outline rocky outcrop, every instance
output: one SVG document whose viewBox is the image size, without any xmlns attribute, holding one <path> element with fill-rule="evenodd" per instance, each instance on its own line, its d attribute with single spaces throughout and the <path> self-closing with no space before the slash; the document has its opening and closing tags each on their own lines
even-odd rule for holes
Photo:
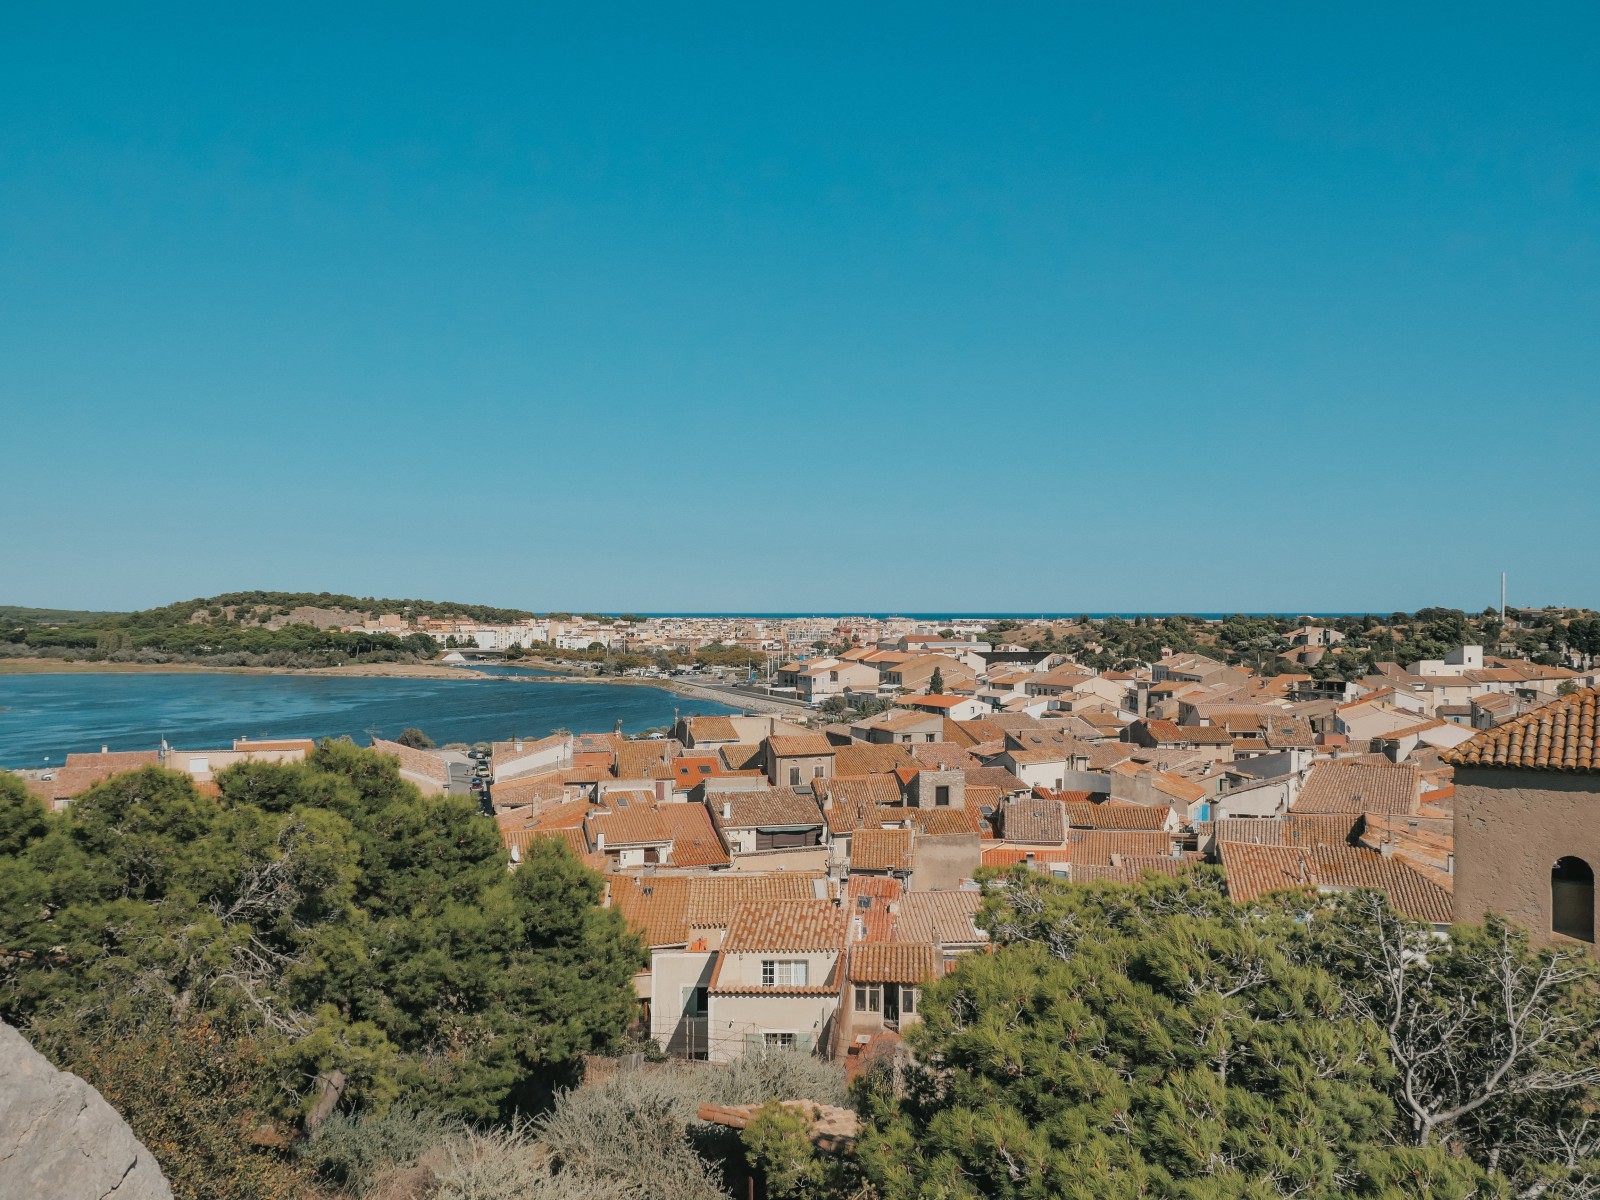
<svg viewBox="0 0 1600 1200">
<path fill-rule="evenodd" d="M 117 1113 L 96 1090 L 76 1075 L 56 1070 L 17 1030 L 0 1022 L 0 1195 L 9 1200 L 171 1200 L 172 1193 L 156 1162 Z"/>
</svg>

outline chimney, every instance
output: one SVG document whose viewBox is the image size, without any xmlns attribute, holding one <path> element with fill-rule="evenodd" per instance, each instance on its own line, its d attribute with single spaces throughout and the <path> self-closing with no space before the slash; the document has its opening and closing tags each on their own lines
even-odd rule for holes
<svg viewBox="0 0 1600 1200">
<path fill-rule="evenodd" d="M 1454 875 L 1455 854 L 1452 852 L 1447 855 L 1446 866 L 1446 874 Z"/>
<path fill-rule="evenodd" d="M 100 753 L 107 754 L 109 751 L 108 745 L 102 745 Z"/>
<path fill-rule="evenodd" d="M 1387 833 L 1379 845 L 1379 851 L 1382 856 L 1387 857 L 1392 856 L 1394 848 L 1392 838 Z"/>
<path fill-rule="evenodd" d="M 519 753 L 524 749 L 524 743 L 519 739 L 513 743 L 515 751 Z"/>
<path fill-rule="evenodd" d="M 597 852 L 604 853 L 605 849 L 605 836 L 602 832 L 596 834 L 595 840 Z"/>
<path fill-rule="evenodd" d="M 724 800 L 722 808 L 722 814 L 723 820 L 731 820 L 731 801 Z"/>
</svg>

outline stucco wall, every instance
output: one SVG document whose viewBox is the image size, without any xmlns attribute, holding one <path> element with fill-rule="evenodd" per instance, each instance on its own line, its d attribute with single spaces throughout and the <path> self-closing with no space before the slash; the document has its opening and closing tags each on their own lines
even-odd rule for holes
<svg viewBox="0 0 1600 1200">
<path fill-rule="evenodd" d="M 1454 909 L 1457 921 L 1478 921 L 1492 911 L 1527 927 L 1536 943 L 1552 942 L 1550 870 L 1559 858 L 1576 855 L 1600 872 L 1600 776 L 1566 775 L 1543 772 L 1458 768 L 1456 774 L 1455 815 L 1456 876 Z"/>
<path fill-rule="evenodd" d="M 981 862 L 982 848 L 979 834 L 951 834 L 934 836 L 920 835 L 913 841 L 912 872 L 907 891 L 949 890 L 958 887 L 963 879 L 971 879 Z"/>
<path fill-rule="evenodd" d="M 796 1033 L 801 1039 L 800 1048 L 813 1050 L 827 1045 L 830 1021 L 838 1007 L 838 995 L 807 995 L 713 994 L 710 999 L 710 1018 L 708 1024 L 709 1057 L 713 1061 L 725 1061 L 743 1056 L 752 1045 L 760 1046 L 759 1035 L 766 1031 Z"/>
</svg>

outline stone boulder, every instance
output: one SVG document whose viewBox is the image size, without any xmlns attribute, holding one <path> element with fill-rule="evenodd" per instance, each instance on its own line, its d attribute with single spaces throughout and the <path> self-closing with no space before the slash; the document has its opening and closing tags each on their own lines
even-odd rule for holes
<svg viewBox="0 0 1600 1200">
<path fill-rule="evenodd" d="M 94 1088 L 74 1074 L 58 1071 L 15 1029 L 0 1022 L 0 1197 L 10 1200 L 172 1200 L 172 1193 L 157 1164 L 119 1115 Z"/>
</svg>

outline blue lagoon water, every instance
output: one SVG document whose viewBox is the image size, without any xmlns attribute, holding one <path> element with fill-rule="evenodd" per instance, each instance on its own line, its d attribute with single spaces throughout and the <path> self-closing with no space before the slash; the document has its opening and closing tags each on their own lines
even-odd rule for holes
<svg viewBox="0 0 1600 1200">
<path fill-rule="evenodd" d="M 685 714 L 722 713 L 738 710 L 656 688 L 597 683 L 531 683 L 514 679 L 543 673 L 497 666 L 485 677 L 463 671 L 460 679 L 429 679 L 207 674 L 68 674 L 0 675 L 0 767 L 27 768 L 60 763 L 67 752 L 155 749 L 163 737 L 175 748 L 198 749 L 230 746 L 233 738 L 349 736 L 364 744 L 372 735 L 393 738 L 409 725 L 422 729 L 439 744 L 541 736 L 562 727 L 575 731 L 611 731 L 619 719 L 627 733 L 671 723 L 675 709 Z"/>
</svg>

